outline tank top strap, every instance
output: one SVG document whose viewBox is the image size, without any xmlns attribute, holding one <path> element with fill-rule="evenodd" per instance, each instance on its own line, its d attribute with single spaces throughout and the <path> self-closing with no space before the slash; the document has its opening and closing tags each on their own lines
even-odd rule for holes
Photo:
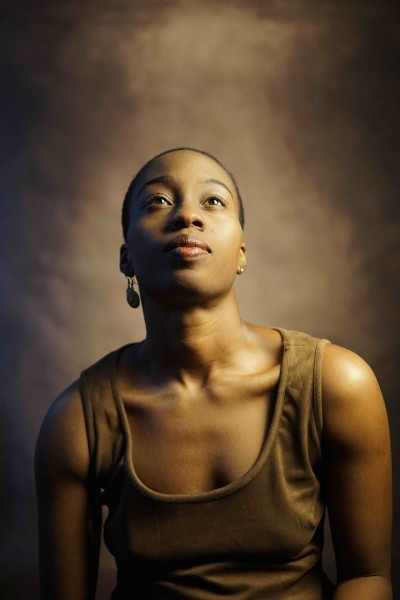
<svg viewBox="0 0 400 600">
<path fill-rule="evenodd" d="M 308 407 L 303 404 L 306 398 L 311 400 L 309 408 L 313 413 L 309 415 L 313 420 L 319 440 L 321 438 L 323 423 L 322 397 L 321 382 L 322 358 L 324 347 L 331 342 L 326 339 L 320 339 L 299 331 L 289 330 L 278 328 L 283 340 L 283 348 L 284 352 L 289 353 L 289 362 L 288 379 L 286 393 L 290 395 L 293 403 L 302 403 L 301 411 L 307 411 Z"/>
<path fill-rule="evenodd" d="M 82 372 L 80 378 L 80 388 L 86 425 L 92 475 L 101 489 L 105 489 L 108 485 L 116 466 L 121 462 L 124 454 L 125 441 L 119 415 L 116 407 L 112 384 L 112 375 L 118 362 L 118 358 L 123 348 L 110 353 Z"/>
</svg>

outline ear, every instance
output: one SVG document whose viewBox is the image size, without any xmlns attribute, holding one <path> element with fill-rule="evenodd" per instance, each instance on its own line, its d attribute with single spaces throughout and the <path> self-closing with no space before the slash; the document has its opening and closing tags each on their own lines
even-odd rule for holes
<svg viewBox="0 0 400 600">
<path fill-rule="evenodd" d="M 132 277 L 134 276 L 134 269 L 132 265 L 129 260 L 128 253 L 128 249 L 126 243 L 121 244 L 120 253 L 120 270 L 123 274 L 127 276 Z"/>
<path fill-rule="evenodd" d="M 240 248 L 239 255 L 238 268 L 246 269 L 245 268 L 247 263 L 246 250 L 246 245 L 243 241 Z"/>
</svg>

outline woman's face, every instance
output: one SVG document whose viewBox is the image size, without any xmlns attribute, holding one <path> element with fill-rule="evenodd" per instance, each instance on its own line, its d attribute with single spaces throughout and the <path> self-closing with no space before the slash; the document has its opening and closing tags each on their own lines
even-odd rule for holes
<svg viewBox="0 0 400 600">
<path fill-rule="evenodd" d="M 242 239 L 242 229 L 238 219 L 239 209 L 237 195 L 230 177 L 222 167 L 206 156 L 192 151 L 180 150 L 165 155 L 154 160 L 145 170 L 136 184 L 130 208 L 130 220 L 126 243 L 122 248 L 121 270 L 125 273 L 134 272 L 139 283 L 142 297 L 155 294 L 158 298 L 167 294 L 176 302 L 190 303 L 194 300 L 217 297 L 230 291 L 238 269 L 245 266 L 245 246 Z"/>
</svg>

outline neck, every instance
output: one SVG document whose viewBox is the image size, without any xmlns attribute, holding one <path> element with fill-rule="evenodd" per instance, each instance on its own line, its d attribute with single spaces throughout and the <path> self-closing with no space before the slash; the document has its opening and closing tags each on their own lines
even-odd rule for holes
<svg viewBox="0 0 400 600">
<path fill-rule="evenodd" d="M 187 380 L 206 381 L 215 367 L 228 367 L 234 365 L 243 347 L 247 329 L 240 317 L 234 292 L 213 304 L 184 307 L 159 306 L 154 300 L 146 298 L 143 307 L 147 331 L 147 336 L 142 347 L 142 357 L 146 364 L 153 368 L 156 378 L 170 376 L 182 381 Z"/>
</svg>

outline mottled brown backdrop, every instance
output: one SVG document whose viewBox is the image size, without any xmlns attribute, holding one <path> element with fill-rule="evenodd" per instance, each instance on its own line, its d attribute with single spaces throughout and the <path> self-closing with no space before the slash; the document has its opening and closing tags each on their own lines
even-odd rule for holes
<svg viewBox="0 0 400 600">
<path fill-rule="evenodd" d="M 398 255 L 399 242 L 400 138 L 400 13 L 397 3 L 369 0 L 262 0 L 175 0 L 21 1 L 0 2 L 1 260 L 1 445 L 0 528 L 1 597 L 17 600 L 37 599 L 36 532 L 32 456 L 39 425 L 49 402 L 86 366 L 111 349 L 144 335 L 143 318 L 124 303 L 125 282 L 118 270 L 120 201 L 135 170 L 153 154 L 173 146 L 190 145 L 215 153 L 236 175 L 247 207 L 246 237 L 250 263 L 237 288 L 243 316 L 250 321 L 305 330 L 353 349 L 369 361 L 380 379 L 390 415 L 397 472 L 399 451 L 398 403 L 399 365 Z M 112 580 L 110 560 L 105 556 L 98 599 L 106 600 Z M 396 506 L 399 499 L 398 478 L 395 487 Z M 397 520 L 396 549 L 400 546 Z"/>
</svg>

